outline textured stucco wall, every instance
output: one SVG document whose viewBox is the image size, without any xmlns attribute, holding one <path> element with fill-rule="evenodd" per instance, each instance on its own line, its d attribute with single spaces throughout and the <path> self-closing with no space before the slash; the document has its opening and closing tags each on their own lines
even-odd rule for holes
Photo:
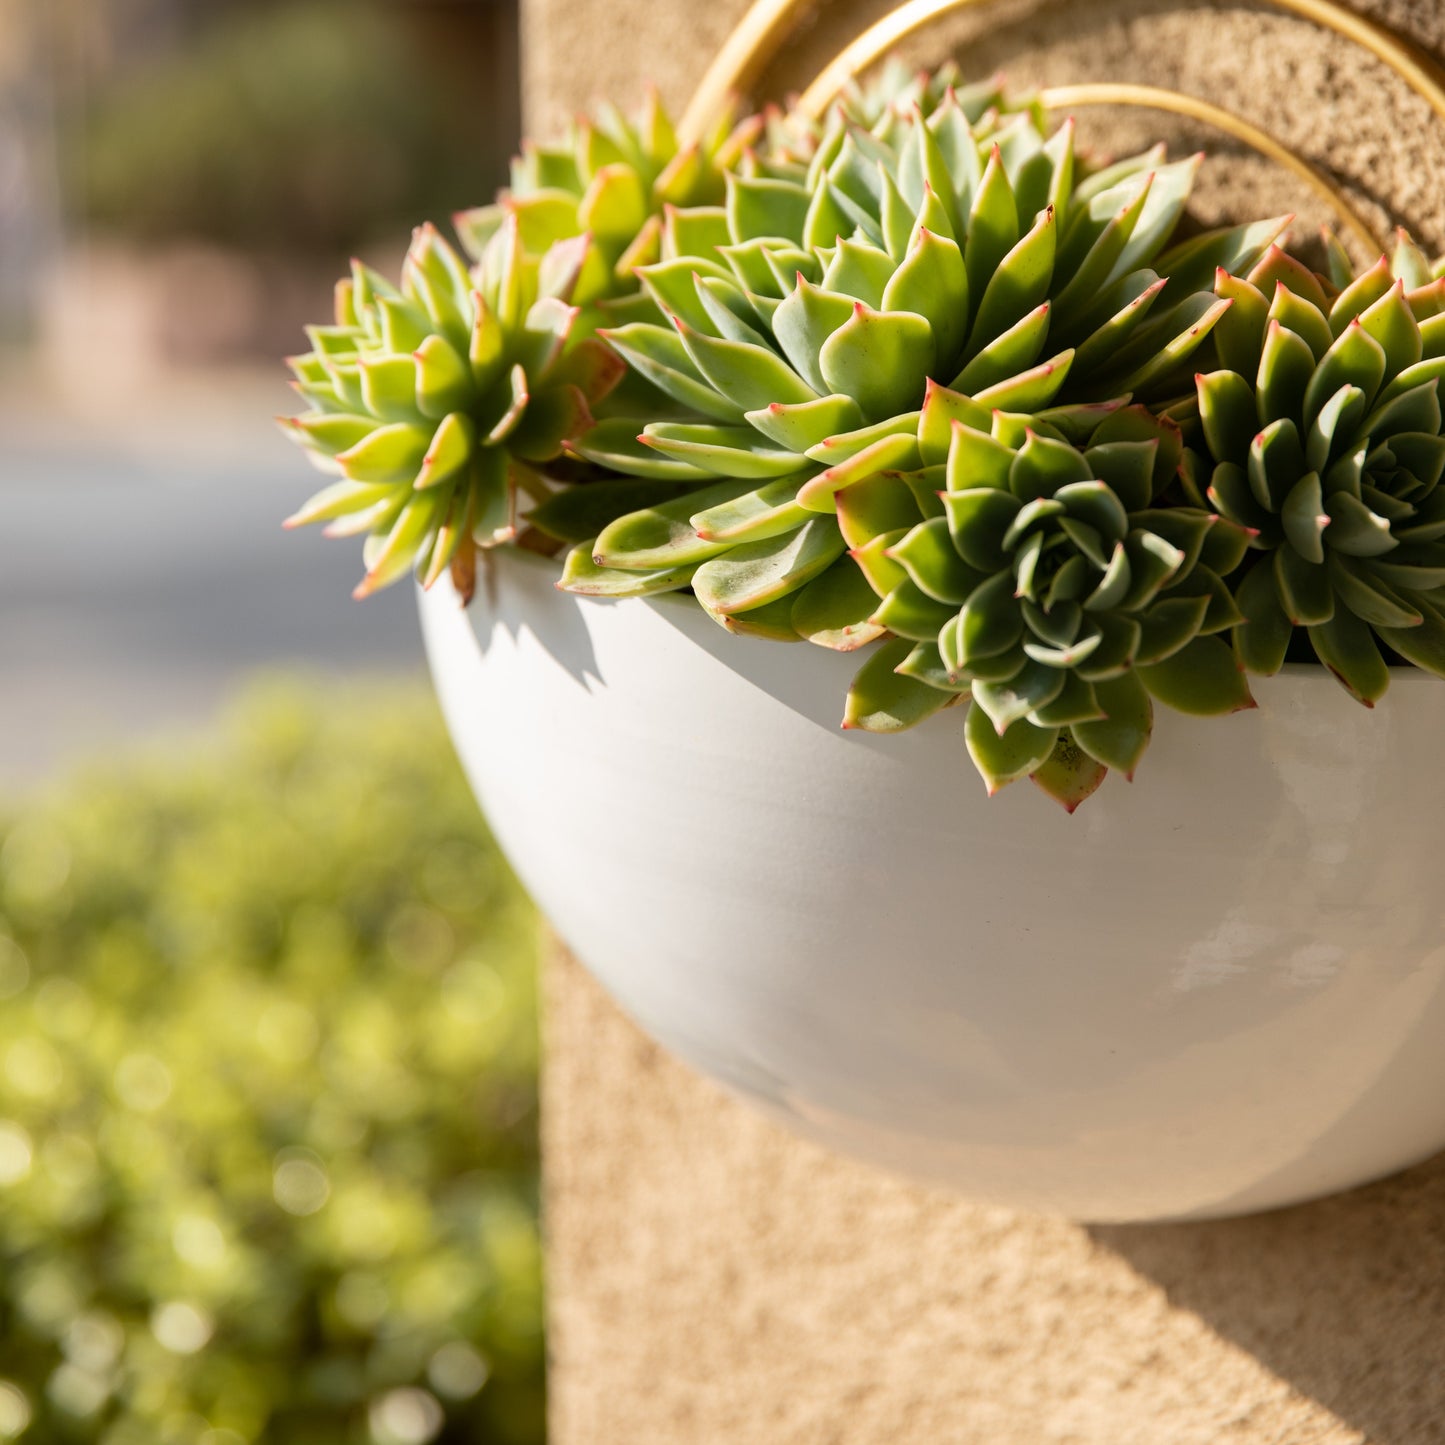
<svg viewBox="0 0 1445 1445">
<path fill-rule="evenodd" d="M 1445 1440 L 1445 1160 L 1331 1201 L 1236 1221 L 1173 1226 L 1085 1228 L 922 1191 L 798 1141 L 705 1083 L 643 1038 L 576 963 L 559 955 L 549 967 L 544 1115 L 554 1445 L 1230 1445 L 1438 1445 Z"/>
<path fill-rule="evenodd" d="M 554 1445 L 732 1445 L 1330 1445 L 1441 1445 L 1445 1440 L 1445 1160 L 1336 1200 L 1242 1221 L 1156 1228 L 1086 1229 L 920 1191 L 791 1139 L 648 1044 L 573 961 L 559 954 L 547 970 L 545 1119 Z M 1381 196 L 1435 250 L 1445 245 L 1445 132 L 1388 72 L 1302 22 L 1248 7 L 1105 0 L 1014 1 L 947 29 L 961 59 L 980 74 L 1002 65 L 1020 83 L 1115 78 L 1178 86 L 1221 102 L 1279 132 L 1369 196 Z M 525 88 L 531 129 L 540 133 L 598 94 L 630 101 L 651 78 L 679 108 L 745 0 L 524 0 Z M 766 87 L 773 95 L 799 85 L 884 6 L 832 0 L 780 55 Z M 1229 184 L 1207 178 L 1204 209 L 1257 211 L 1282 189 L 1276 172 L 1250 162 Z M 1445 0 L 1355 0 L 1442 53 Z M 1130 116 L 1088 122 L 1104 144 L 1163 127 Z M 918 59 L 940 59 L 942 41 L 914 46 Z M 1321 219 L 1300 196 L 1285 192 L 1306 219 Z"/>
</svg>

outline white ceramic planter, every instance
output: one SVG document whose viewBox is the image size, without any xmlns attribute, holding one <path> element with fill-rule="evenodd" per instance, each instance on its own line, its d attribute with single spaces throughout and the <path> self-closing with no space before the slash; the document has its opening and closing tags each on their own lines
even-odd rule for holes
<svg viewBox="0 0 1445 1445">
<path fill-rule="evenodd" d="M 1372 715 L 1312 667 L 1258 685 L 1260 711 L 1195 722 L 1163 710 L 1136 785 L 1114 778 L 1072 817 L 1025 781 L 989 801 L 963 749 L 960 713 L 944 713 L 907 735 L 876 738 L 838 728 L 852 661 L 816 648 L 730 637 L 685 598 L 600 603 L 557 593 L 552 564 L 509 553 L 466 613 L 443 584 L 421 601 L 435 683 L 462 759 L 502 846 L 562 937 L 646 1030 L 699 1068 L 822 1143 L 989 1200 L 1096 1220 L 1211 1216 L 1279 1206 L 1369 1180 L 1445 1148 L 1445 685 L 1405 673 Z"/>
</svg>

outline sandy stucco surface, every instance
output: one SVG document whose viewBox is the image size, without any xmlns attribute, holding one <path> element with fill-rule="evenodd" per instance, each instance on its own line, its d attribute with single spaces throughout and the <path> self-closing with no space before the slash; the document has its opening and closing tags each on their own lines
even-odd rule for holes
<svg viewBox="0 0 1445 1445">
<path fill-rule="evenodd" d="M 1255 1219 L 1163 1228 L 1086 1229 L 916 1190 L 788 1137 L 647 1043 L 574 962 L 559 956 L 548 969 L 545 1142 L 555 1445 L 1208 1445 L 1438 1445 L 1445 1440 L 1445 1165 L 1439 1162 L 1352 1195 Z M 1213 98 L 1279 132 L 1370 196 L 1384 196 L 1433 249 L 1445 248 L 1445 129 L 1384 70 L 1301 22 L 1248 7 L 1061 1 L 1009 6 L 951 29 L 964 62 L 981 73 L 1002 65 L 1023 82 L 1115 78 L 1171 85 Z M 539 133 L 599 93 L 631 100 L 650 76 L 678 106 L 744 6 L 737 0 L 524 0 L 530 130 Z M 782 54 L 767 83 L 771 94 L 799 85 L 882 7 L 834 2 Z M 1445 43 L 1445 5 L 1436 0 L 1356 0 L 1439 50 Z M 1205 208 L 1259 210 L 1278 175 L 1250 162 L 1232 184 L 1207 183 Z M 1136 116 L 1094 123 L 1100 143 L 1126 144 Z M 943 50 L 931 42 L 915 53 L 935 61 Z"/>
<path fill-rule="evenodd" d="M 554 1445 L 1364 1445 L 1438 1445 L 1445 1440 L 1445 1160 L 1331 1201 L 1243 1220 L 1181 1226 L 1088 1228 L 978 1205 L 912 1187 L 798 1141 L 701 1080 L 643 1038 L 576 963 L 559 955 L 548 968 L 545 1145 Z"/>
</svg>

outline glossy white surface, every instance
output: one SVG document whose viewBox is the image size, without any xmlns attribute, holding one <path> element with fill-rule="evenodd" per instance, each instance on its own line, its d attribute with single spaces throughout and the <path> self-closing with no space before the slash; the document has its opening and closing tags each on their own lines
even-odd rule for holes
<svg viewBox="0 0 1445 1445">
<path fill-rule="evenodd" d="M 1366 1181 L 1445 1148 L 1445 764 L 1445 684 L 1404 673 L 1372 715 L 1314 668 L 1295 669 L 1258 685 L 1259 711 L 1201 722 L 1162 710 L 1136 784 L 1113 778 L 1072 817 L 1025 781 L 989 801 L 963 749 L 960 712 L 945 712 L 907 735 L 880 738 L 838 729 L 851 661 L 817 648 L 731 637 L 683 598 L 598 603 L 555 592 L 551 564 L 508 553 L 467 613 L 443 584 L 421 601 L 429 658 L 454 740 L 499 840 L 558 932 L 644 1028 L 697 1067 L 826 1145 L 995 1201 L 1098 1221 L 1218 1215 L 1278 1206 Z"/>
</svg>

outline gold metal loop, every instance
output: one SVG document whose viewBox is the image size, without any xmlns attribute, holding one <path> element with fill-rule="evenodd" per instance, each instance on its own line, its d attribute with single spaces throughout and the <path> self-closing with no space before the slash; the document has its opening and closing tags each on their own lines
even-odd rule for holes
<svg viewBox="0 0 1445 1445">
<path fill-rule="evenodd" d="M 1270 5 L 1329 29 L 1363 48 L 1392 69 L 1445 120 L 1445 88 L 1438 67 L 1411 44 L 1379 24 L 1355 13 L 1334 0 L 1265 0 Z M 949 13 L 979 8 L 994 0 L 908 0 L 865 31 L 832 60 L 803 94 L 800 104 L 805 111 L 818 116 L 845 84 L 915 31 Z M 742 23 L 747 26 L 754 12 L 765 12 L 770 24 L 769 35 L 758 39 L 764 61 L 773 31 L 785 26 L 801 9 L 803 0 L 760 0 Z M 721 95 L 743 84 L 746 78 L 740 74 L 723 85 Z"/>
<path fill-rule="evenodd" d="M 1227 110 L 1196 97 L 1166 89 L 1140 85 L 1108 82 L 1070 85 L 1048 88 L 1039 93 L 1043 105 L 1050 110 L 1065 110 L 1100 105 L 1118 105 L 1156 109 L 1203 122 L 1231 136 L 1293 173 L 1338 213 L 1345 228 L 1370 256 L 1386 249 L 1382 240 L 1342 193 L 1322 173 L 1267 132 Z"/>
<path fill-rule="evenodd" d="M 1337 187 L 1289 147 L 1233 113 L 1194 97 L 1148 87 L 1119 85 L 1075 85 L 1046 91 L 1046 103 L 1055 108 L 1107 103 L 1151 106 L 1204 121 L 1244 142 L 1289 169 L 1336 208 L 1349 231 L 1373 250 L 1379 247 L 1378 238 Z M 685 140 L 698 137 L 729 95 L 754 83 L 770 58 L 815 0 L 755 0 L 705 75 L 680 125 Z M 1269 4 L 1331 30 L 1370 53 L 1396 73 L 1445 121 L 1445 72 L 1418 48 L 1373 20 L 1356 14 L 1335 0 L 1265 0 Z M 990 4 L 993 0 L 907 0 L 848 44 L 822 71 L 800 98 L 801 109 L 818 116 L 848 82 L 925 24 L 944 15 Z M 1104 101 L 1104 90 L 1112 92 L 1112 100 Z"/>
</svg>

